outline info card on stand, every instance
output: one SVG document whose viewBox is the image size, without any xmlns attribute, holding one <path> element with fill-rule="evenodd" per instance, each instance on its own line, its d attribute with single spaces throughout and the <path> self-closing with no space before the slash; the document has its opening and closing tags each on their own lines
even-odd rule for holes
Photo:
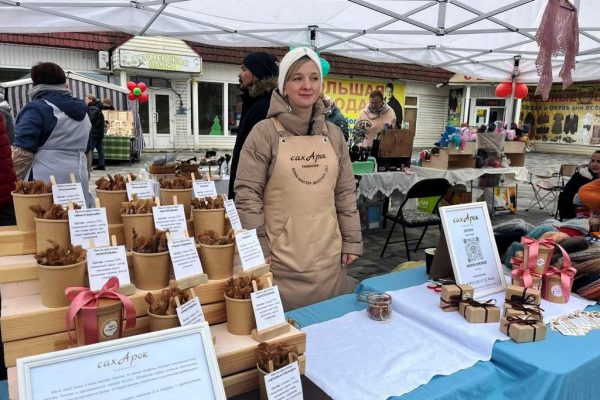
<svg viewBox="0 0 600 400">
<path fill-rule="evenodd" d="M 125 247 L 123 246 L 111 246 L 89 249 L 87 252 L 87 266 L 89 278 L 90 289 L 94 291 L 100 290 L 110 277 L 114 276 L 118 278 L 120 285 L 130 284 L 130 278 Z"/>
<path fill-rule="evenodd" d="M 226 211 L 228 215 L 230 223 L 234 232 L 236 232 L 242 229 L 242 227 L 238 213 L 233 200 L 226 200 L 224 203 Z"/>
<path fill-rule="evenodd" d="M 195 244 L 194 238 L 171 239 L 168 243 L 168 247 L 176 281 L 177 280 L 197 275 L 204 273 L 202 267 Z"/>
<path fill-rule="evenodd" d="M 264 377 L 268 400 L 303 400 L 303 394 L 299 367 L 299 363 L 296 361 L 272 373 L 268 374 Z"/>
<path fill-rule="evenodd" d="M 52 188 L 53 200 L 54 204 L 60 204 L 65 210 L 68 206 L 69 202 L 75 203 L 82 208 L 87 208 L 87 202 L 83 192 L 82 186 L 80 182 L 74 182 L 76 183 L 54 184 L 53 183 Z"/>
<path fill-rule="evenodd" d="M 265 264 L 265 258 L 256 233 L 255 229 L 238 232 L 235 237 L 237 246 L 241 261 L 243 270 L 245 271 L 256 267 Z"/>
<path fill-rule="evenodd" d="M 176 309 L 177 313 L 181 326 L 193 325 L 205 321 L 204 315 L 201 306 L 200 302 L 198 297 L 194 297 L 185 303 L 180 306 Z"/>
<path fill-rule="evenodd" d="M 105 207 L 95 208 L 68 210 L 70 235 L 72 244 L 81 246 L 87 249 L 91 247 L 90 240 L 93 240 L 94 246 L 110 246 L 108 225 Z"/>
<path fill-rule="evenodd" d="M 273 286 L 256 292 L 251 292 L 251 299 L 257 326 L 257 331 L 261 331 L 267 328 L 287 322 L 286 321 L 283 308 L 279 292 L 277 286 Z"/>
<path fill-rule="evenodd" d="M 216 188 L 214 181 L 210 181 L 194 180 L 193 185 L 194 197 L 197 198 L 209 197 L 213 197 L 213 198 L 218 196 Z"/>
<path fill-rule="evenodd" d="M 185 218 L 184 209 L 182 204 L 175 205 L 157 206 L 153 207 L 153 217 L 156 229 L 164 231 L 169 231 L 172 239 L 186 238 L 187 233 L 187 222 Z"/>
<path fill-rule="evenodd" d="M 156 194 L 155 194 L 153 182 L 149 181 L 135 181 L 133 182 L 127 182 L 126 185 L 127 194 L 129 201 L 133 201 L 134 195 L 141 199 L 148 198 L 154 198 Z"/>
</svg>

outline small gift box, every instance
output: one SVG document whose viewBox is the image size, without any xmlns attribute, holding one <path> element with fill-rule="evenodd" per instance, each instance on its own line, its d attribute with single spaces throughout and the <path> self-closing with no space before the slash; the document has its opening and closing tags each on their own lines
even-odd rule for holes
<svg viewBox="0 0 600 400">
<path fill-rule="evenodd" d="M 577 270 L 572 267 L 571 261 L 569 256 L 566 252 L 560 245 L 556 245 L 562 253 L 563 259 L 563 268 L 559 269 L 555 267 L 549 267 L 543 276 L 542 283 L 542 297 L 549 302 L 563 304 L 569 301 L 571 291 L 573 283 Z"/>
<path fill-rule="evenodd" d="M 479 302 L 472 299 L 466 299 L 468 300 L 461 301 L 459 305 L 459 312 L 469 323 L 483 323 L 498 322 L 500 319 L 500 309 L 495 304 L 495 300 L 491 299 L 486 302 Z"/>
<path fill-rule="evenodd" d="M 95 292 L 85 287 L 72 287 L 65 289 L 65 294 L 71 303 L 67 313 L 67 330 L 70 340 L 74 341 L 70 334 L 75 325 L 78 345 L 90 344 L 120 338 L 122 334 L 122 327 L 123 315 L 126 320 L 126 329 L 134 328 L 136 324 L 136 313 L 134 303 L 127 297 L 117 292 L 119 285 L 118 277 L 111 277 L 99 292 Z"/>
<path fill-rule="evenodd" d="M 522 270 L 513 270 L 511 278 L 512 278 L 511 284 L 515 286 L 525 287 L 529 288 L 533 288 L 539 290 L 541 289 L 542 277 L 534 273 L 530 273 L 529 279 L 525 276 L 527 273 Z"/>
<path fill-rule="evenodd" d="M 525 317 L 505 317 L 501 319 L 500 326 L 500 330 L 517 343 L 533 342 L 545 339 L 546 333 L 546 325 L 538 320 Z"/>
<path fill-rule="evenodd" d="M 504 317 L 529 317 L 529 319 L 534 319 L 539 321 L 543 321 L 543 309 L 538 305 L 530 304 L 526 304 L 518 302 L 507 302 L 504 306 Z"/>
<path fill-rule="evenodd" d="M 447 285 L 443 285 L 440 298 L 440 308 L 446 312 L 457 311 L 459 310 L 459 305 L 460 301 L 465 300 L 469 298 L 473 298 L 474 293 L 474 289 L 470 285 L 462 284 L 451 284 Z"/>
<path fill-rule="evenodd" d="M 524 237 L 520 240 L 524 247 L 523 262 L 523 268 L 530 269 L 537 274 L 541 276 L 545 271 L 550 261 L 554 249 L 555 243 L 548 240 L 538 240 Z"/>
<path fill-rule="evenodd" d="M 541 295 L 539 290 L 532 288 L 527 288 L 513 285 L 509 285 L 506 289 L 506 293 L 505 298 L 506 301 L 518 302 L 527 304 L 531 304 L 540 305 L 541 301 Z"/>
</svg>

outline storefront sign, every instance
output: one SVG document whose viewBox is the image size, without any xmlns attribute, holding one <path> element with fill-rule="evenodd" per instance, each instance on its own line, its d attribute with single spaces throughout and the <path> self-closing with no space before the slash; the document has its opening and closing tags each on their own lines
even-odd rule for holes
<svg viewBox="0 0 600 400">
<path fill-rule="evenodd" d="M 102 207 L 100 208 L 68 210 L 70 235 L 72 244 L 81 246 L 87 249 L 91 247 L 90 240 L 93 240 L 95 246 L 110 246 L 108 225 L 106 213 L 106 209 Z"/>
<path fill-rule="evenodd" d="M 89 249 L 87 253 L 87 265 L 90 287 L 91 290 L 100 290 L 110 277 L 115 276 L 117 277 L 121 286 L 131 283 L 129 273 L 125 248 L 124 246 L 113 246 L 109 247 L 105 247 Z"/>
<path fill-rule="evenodd" d="M 505 290 L 505 282 L 501 264 L 488 213 L 486 202 L 478 202 L 453 206 L 440 207 L 440 216 L 445 236 L 439 240 L 445 240 L 456 283 L 471 285 L 475 290 L 475 297 L 477 298 Z M 443 252 L 436 249 L 435 259 L 441 256 Z"/>
<path fill-rule="evenodd" d="M 121 68 L 131 68 L 157 70 L 196 73 L 201 73 L 202 61 L 200 57 L 162 53 L 147 52 L 121 49 L 119 52 L 119 63 Z"/>
<path fill-rule="evenodd" d="M 70 201 L 78 205 L 82 208 L 86 208 L 87 204 L 84 195 L 81 183 L 77 181 L 76 183 L 54 184 L 52 185 L 53 203 L 56 204 L 60 204 L 63 208 L 67 208 Z"/>
<path fill-rule="evenodd" d="M 20 400 L 49 399 L 83 399 L 87 400 L 128 399 L 160 400 L 167 399 L 206 399 L 225 400 L 226 398 L 208 323 L 204 323 L 156 332 L 23 358 L 17 360 L 19 395 Z"/>
<path fill-rule="evenodd" d="M 377 90 L 384 94 L 387 81 L 369 81 L 349 79 L 331 78 L 325 78 L 323 85 L 324 94 L 332 99 L 348 121 L 350 127 L 353 127 L 362 111 L 368 106 L 370 93 Z M 393 82 L 393 95 L 404 108 L 405 88 L 403 83 Z"/>
</svg>

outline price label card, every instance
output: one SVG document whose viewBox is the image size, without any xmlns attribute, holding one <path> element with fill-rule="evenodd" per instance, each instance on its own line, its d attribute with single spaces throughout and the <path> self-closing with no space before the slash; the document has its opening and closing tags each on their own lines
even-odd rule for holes
<svg viewBox="0 0 600 400">
<path fill-rule="evenodd" d="M 110 277 L 114 276 L 118 278 L 120 285 L 131 284 L 130 279 L 125 247 L 123 246 L 113 246 L 109 247 L 101 247 L 87 250 L 87 264 L 90 286 L 91 290 L 100 290 Z"/>
<path fill-rule="evenodd" d="M 195 180 L 193 183 L 194 198 L 211 197 L 216 197 L 218 196 L 215 185 L 214 181 L 209 181 Z"/>
<path fill-rule="evenodd" d="M 185 326 L 200 323 L 205 321 L 203 313 L 200 302 L 198 296 L 193 298 L 176 309 L 177 313 L 181 326 Z"/>
<path fill-rule="evenodd" d="M 272 373 L 265 375 L 265 383 L 268 400 L 303 400 L 303 394 L 299 367 L 299 363 L 296 361 Z"/>
<path fill-rule="evenodd" d="M 279 292 L 277 286 L 272 286 L 272 287 L 251 293 L 251 298 L 257 326 L 257 331 L 261 331 L 267 328 L 286 322 L 283 308 Z"/>
<path fill-rule="evenodd" d="M 93 239 L 95 246 L 106 246 L 110 245 L 109 234 L 106 212 L 105 207 L 99 208 L 68 210 L 71 241 L 72 245 L 79 245 L 86 249 L 90 248 L 90 239 Z"/>
<path fill-rule="evenodd" d="M 169 231 L 172 239 L 185 238 L 187 231 L 187 223 L 185 218 L 184 209 L 182 204 L 177 205 L 157 206 L 153 207 L 153 217 L 156 229 L 164 231 Z"/>
<path fill-rule="evenodd" d="M 126 183 L 126 188 L 129 201 L 133 200 L 134 195 L 141 199 L 144 198 L 153 198 L 156 196 L 153 183 L 150 181 L 139 181 L 135 181 Z"/>
<path fill-rule="evenodd" d="M 52 185 L 53 200 L 54 204 L 60 204 L 63 208 L 67 208 L 69 201 L 75 203 L 83 208 L 87 208 L 87 203 L 80 181 L 75 183 L 71 183 L 59 184 Z"/>
<path fill-rule="evenodd" d="M 175 277 L 178 280 L 203 273 L 202 267 L 195 244 L 194 238 L 184 238 L 178 239 L 173 239 L 168 242 L 168 246 Z"/>
<path fill-rule="evenodd" d="M 224 203 L 226 211 L 228 215 L 230 222 L 231 225 L 234 231 L 235 232 L 236 232 L 242 229 L 242 227 L 238 213 L 233 200 L 226 200 Z"/>
<path fill-rule="evenodd" d="M 236 243 L 242 264 L 243 271 L 265 264 L 265 258 L 256 233 L 255 229 L 252 230 L 240 232 L 236 234 Z"/>
</svg>

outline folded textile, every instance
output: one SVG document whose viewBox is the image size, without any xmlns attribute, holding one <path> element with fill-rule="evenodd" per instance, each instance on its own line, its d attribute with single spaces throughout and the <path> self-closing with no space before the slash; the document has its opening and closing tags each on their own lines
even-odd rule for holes
<svg viewBox="0 0 600 400">
<path fill-rule="evenodd" d="M 577 274 L 573 283 L 573 287 L 572 291 L 573 291 L 581 295 L 580 290 L 584 290 L 588 285 L 593 284 L 600 279 L 600 274 Z"/>
<path fill-rule="evenodd" d="M 493 231 L 499 254 L 502 256 L 513 242 L 519 242 L 521 237 L 526 235 L 526 234 L 535 227 L 522 219 L 517 218 L 509 221 L 498 224 L 493 227 Z"/>
<path fill-rule="evenodd" d="M 584 237 L 570 237 L 563 240 L 559 243 L 570 256 L 576 253 L 588 249 L 590 246 L 588 240 Z M 550 264 L 553 265 L 562 257 L 562 252 L 554 252 Z"/>
<path fill-rule="evenodd" d="M 599 259 L 600 257 L 600 245 L 591 245 L 588 249 L 576 252 L 570 255 L 572 261 L 575 267 L 577 268 L 576 264 L 586 261 L 590 260 Z"/>
</svg>

